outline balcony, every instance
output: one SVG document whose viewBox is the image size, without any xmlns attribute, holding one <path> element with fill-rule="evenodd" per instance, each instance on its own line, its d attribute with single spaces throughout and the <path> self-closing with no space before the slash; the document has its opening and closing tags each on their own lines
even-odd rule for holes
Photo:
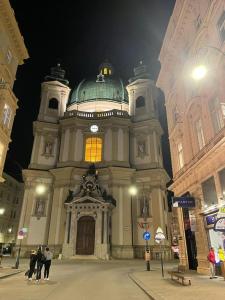
<svg viewBox="0 0 225 300">
<path fill-rule="evenodd" d="M 129 119 L 130 117 L 127 111 L 117 110 L 115 109 L 113 110 L 101 112 L 87 112 L 75 110 L 65 112 L 63 119 L 74 117 L 80 118 L 83 119 L 106 119 L 112 117 L 126 118 Z"/>
</svg>

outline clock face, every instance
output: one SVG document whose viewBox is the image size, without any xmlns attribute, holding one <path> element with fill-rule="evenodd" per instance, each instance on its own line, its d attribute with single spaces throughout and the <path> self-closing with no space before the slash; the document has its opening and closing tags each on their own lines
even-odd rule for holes
<svg viewBox="0 0 225 300">
<path fill-rule="evenodd" d="M 98 125 L 91 125 L 90 127 L 90 131 L 94 133 L 98 132 L 99 128 L 98 129 Z"/>
</svg>

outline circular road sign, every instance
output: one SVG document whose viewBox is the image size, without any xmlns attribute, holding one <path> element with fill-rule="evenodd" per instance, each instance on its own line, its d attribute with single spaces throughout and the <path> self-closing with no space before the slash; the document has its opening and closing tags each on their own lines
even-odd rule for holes
<svg viewBox="0 0 225 300">
<path fill-rule="evenodd" d="M 147 231 L 143 233 L 143 239 L 146 240 L 150 240 L 151 234 L 150 236 L 150 232 L 147 232 Z"/>
</svg>

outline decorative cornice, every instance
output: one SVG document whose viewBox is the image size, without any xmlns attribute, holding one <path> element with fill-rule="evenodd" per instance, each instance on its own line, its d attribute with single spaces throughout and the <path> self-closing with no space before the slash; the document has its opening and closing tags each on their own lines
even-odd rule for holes
<svg viewBox="0 0 225 300">
<path fill-rule="evenodd" d="M 20 32 L 14 13 L 13 9 L 12 9 L 8 0 L 1 0 L 0 3 L 0 18 L 5 25 L 8 30 L 7 31 L 13 43 L 14 48 L 17 54 L 19 63 L 20 65 L 23 64 L 24 60 L 29 58 L 28 52 L 24 43 L 24 40 Z"/>
</svg>

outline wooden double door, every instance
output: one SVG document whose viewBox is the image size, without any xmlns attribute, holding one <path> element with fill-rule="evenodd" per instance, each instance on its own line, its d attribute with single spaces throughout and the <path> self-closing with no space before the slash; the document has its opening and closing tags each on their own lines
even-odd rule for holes
<svg viewBox="0 0 225 300">
<path fill-rule="evenodd" d="M 82 217 L 78 220 L 77 229 L 76 252 L 77 255 L 92 255 L 94 254 L 95 240 L 95 221 L 93 217 L 87 216 L 83 216 L 85 217 Z"/>
</svg>

